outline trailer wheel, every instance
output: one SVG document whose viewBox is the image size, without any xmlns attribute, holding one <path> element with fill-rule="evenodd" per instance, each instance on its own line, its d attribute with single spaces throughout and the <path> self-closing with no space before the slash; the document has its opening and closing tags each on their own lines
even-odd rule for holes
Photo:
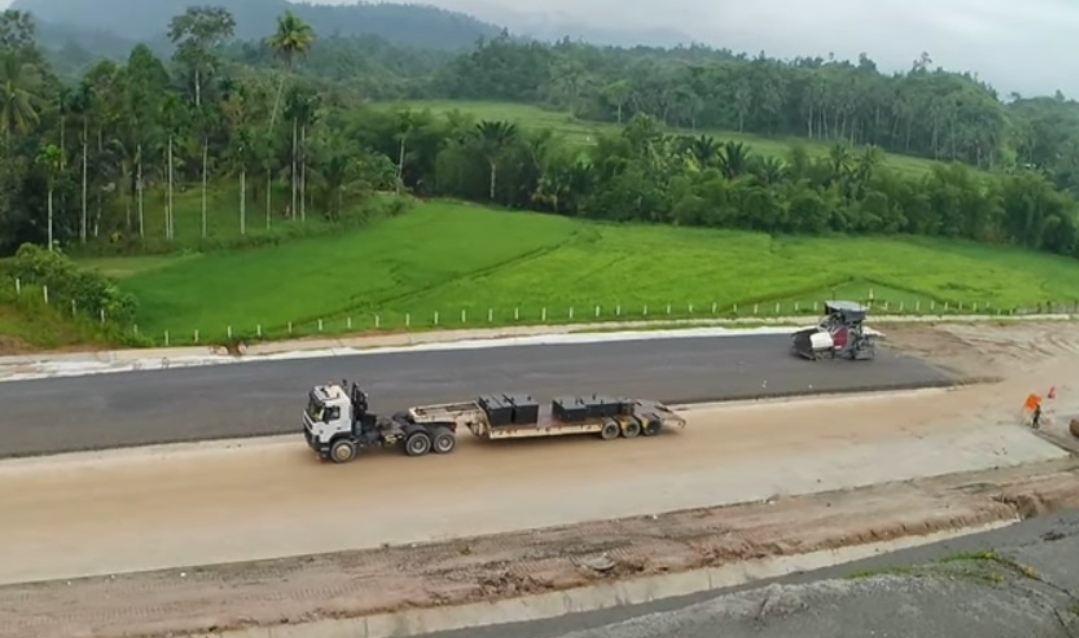
<svg viewBox="0 0 1079 638">
<path fill-rule="evenodd" d="M 619 437 L 621 433 L 621 429 L 618 423 L 613 420 L 607 420 L 604 424 L 600 434 L 601 439 L 606 440 L 612 440 Z"/>
<path fill-rule="evenodd" d="M 332 443 L 330 448 L 329 457 L 334 463 L 341 464 L 352 461 L 356 455 L 356 446 L 350 439 L 339 439 Z"/>
<path fill-rule="evenodd" d="M 643 429 L 642 434 L 647 437 L 657 436 L 662 428 L 662 422 L 657 418 L 650 418 L 647 422 Z"/>
<path fill-rule="evenodd" d="M 437 454 L 449 454 L 455 449 L 456 439 L 454 433 L 447 428 L 443 427 L 435 428 L 433 442 L 433 451 Z"/>
<path fill-rule="evenodd" d="M 640 422 L 634 418 L 629 418 L 624 424 L 621 433 L 624 438 L 634 438 L 640 435 L 642 430 Z"/>
<path fill-rule="evenodd" d="M 430 436 L 426 432 L 418 431 L 410 435 L 405 441 L 405 451 L 407 455 L 416 457 L 426 455 L 432 449 L 432 441 Z"/>
</svg>

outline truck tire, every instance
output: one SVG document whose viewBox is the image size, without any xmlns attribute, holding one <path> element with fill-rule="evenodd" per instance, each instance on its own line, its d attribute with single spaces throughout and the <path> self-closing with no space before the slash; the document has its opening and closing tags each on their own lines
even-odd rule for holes
<svg viewBox="0 0 1079 638">
<path fill-rule="evenodd" d="M 662 427 L 662 423 L 657 417 L 649 417 L 644 426 L 642 432 L 643 436 L 649 437 L 656 436 L 660 431 Z"/>
<path fill-rule="evenodd" d="M 343 438 L 335 441 L 331 444 L 329 452 L 329 459 L 335 463 L 340 464 L 347 463 L 353 460 L 356 455 L 356 446 L 354 442 L 348 439 Z"/>
<path fill-rule="evenodd" d="M 625 438 L 635 438 L 639 436 L 643 430 L 641 424 L 635 417 L 630 417 L 624 423 L 620 434 Z"/>
<path fill-rule="evenodd" d="M 606 440 L 612 440 L 618 438 L 621 433 L 621 428 L 617 421 L 612 420 L 608 420 L 604 422 L 600 435 L 601 439 Z"/>
<path fill-rule="evenodd" d="M 432 447 L 432 441 L 430 435 L 424 431 L 416 431 L 409 435 L 405 440 L 404 447 L 406 455 L 416 457 L 423 456 L 429 453 Z"/>
<path fill-rule="evenodd" d="M 449 454 L 455 449 L 456 439 L 454 433 L 446 427 L 439 427 L 434 430 L 432 445 L 434 453 L 439 454 Z"/>
</svg>

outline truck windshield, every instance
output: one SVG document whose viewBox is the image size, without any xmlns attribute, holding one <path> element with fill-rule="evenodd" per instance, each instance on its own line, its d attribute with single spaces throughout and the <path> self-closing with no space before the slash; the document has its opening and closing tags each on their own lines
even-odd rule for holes
<svg viewBox="0 0 1079 638">
<path fill-rule="evenodd" d="M 314 421 L 322 421 L 325 407 L 312 393 L 309 397 L 309 402 L 305 413 Z"/>
</svg>

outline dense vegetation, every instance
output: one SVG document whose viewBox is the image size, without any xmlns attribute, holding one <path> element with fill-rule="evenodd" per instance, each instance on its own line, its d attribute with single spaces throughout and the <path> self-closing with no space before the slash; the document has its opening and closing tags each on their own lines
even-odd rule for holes
<svg viewBox="0 0 1079 638">
<path fill-rule="evenodd" d="M 145 45 L 135 47 L 124 65 L 103 59 L 74 84 L 59 82 L 41 56 L 30 16 L 9 10 L 0 25 L 4 37 L 6 189 L 0 216 L 0 249 L 11 251 L 23 241 L 81 243 L 103 237 L 126 249 L 147 245 L 148 230 L 156 227 L 152 245 L 176 243 L 175 197 L 190 187 L 209 190 L 227 180 L 242 191 L 231 214 L 241 235 L 255 225 L 272 227 L 275 218 L 340 217 L 356 196 L 372 189 L 398 189 L 611 220 L 640 220 L 782 232 L 898 232 L 979 239 L 1072 254 L 1077 249 L 1073 205 L 1044 173 L 1006 163 L 1010 152 L 1068 175 L 1064 150 L 1048 147 L 1068 139 L 1061 126 L 1050 127 L 1033 101 L 1015 106 L 1033 117 L 1022 121 L 970 77 L 929 70 L 924 59 L 906 76 L 883 78 L 865 57 L 855 66 L 844 62 L 749 60 L 701 48 L 670 52 L 599 49 L 564 42 L 552 47 L 500 37 L 437 68 L 424 89 L 422 75 L 387 85 L 386 92 L 565 102 L 584 114 L 628 120 L 622 133 L 603 137 L 583 155 L 547 132 L 523 131 L 509 121 L 471 121 L 467 116 L 438 118 L 419 112 L 378 110 L 363 105 L 340 65 L 325 59 L 320 72 L 335 81 L 289 74 L 323 46 L 310 26 L 291 12 L 280 16 L 276 32 L 259 44 L 234 44 L 235 18 L 222 8 L 200 8 L 175 17 L 168 27 L 174 56 L 164 61 Z M 746 146 L 704 136 L 672 136 L 659 123 L 721 126 L 782 133 L 799 130 L 836 141 L 830 156 L 817 159 L 794 147 L 787 158 L 762 157 Z M 852 147 L 865 141 L 1006 168 L 987 180 L 956 163 L 920 178 L 897 175 L 881 167 L 879 146 Z M 341 38 L 326 49 L 357 60 L 380 50 Z M 401 79 L 434 63 L 417 53 L 388 71 Z M 223 211 L 211 209 L 206 195 L 200 225 L 207 236 Z M 163 209 L 147 210 L 147 200 L 156 194 Z"/>
</svg>

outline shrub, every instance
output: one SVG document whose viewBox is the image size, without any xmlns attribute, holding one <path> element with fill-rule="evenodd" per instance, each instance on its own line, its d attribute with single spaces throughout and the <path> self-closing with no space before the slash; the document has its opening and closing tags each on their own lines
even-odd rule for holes
<svg viewBox="0 0 1079 638">
<path fill-rule="evenodd" d="M 111 279 L 99 273 L 81 268 L 57 249 L 52 251 L 30 244 L 23 244 L 18 250 L 10 266 L 10 272 L 24 283 L 47 287 L 51 305 L 74 303 L 76 310 L 96 318 L 103 312 L 108 321 L 122 325 L 129 325 L 134 322 L 138 302 L 133 295 L 121 291 Z"/>
</svg>

